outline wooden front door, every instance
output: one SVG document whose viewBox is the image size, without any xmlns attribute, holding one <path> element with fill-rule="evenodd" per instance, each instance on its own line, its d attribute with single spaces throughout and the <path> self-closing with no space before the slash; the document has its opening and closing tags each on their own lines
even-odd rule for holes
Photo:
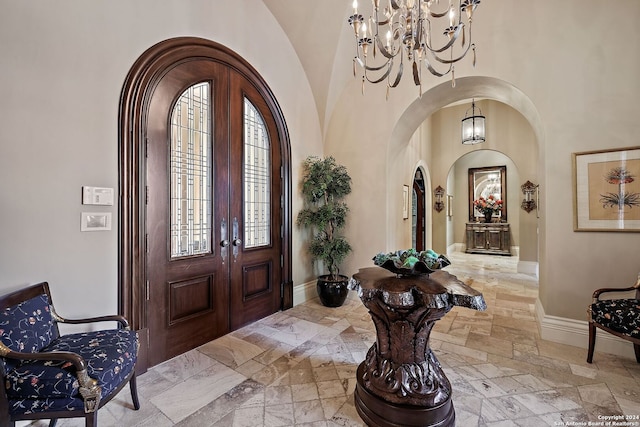
<svg viewBox="0 0 640 427">
<path fill-rule="evenodd" d="M 282 194 L 280 142 L 274 118 L 267 103 L 250 81 L 230 66 L 209 59 L 192 58 L 169 69 L 159 80 L 151 96 L 146 124 L 146 279 L 147 319 L 149 342 L 149 367 L 157 364 L 276 311 L 281 307 Z"/>
</svg>

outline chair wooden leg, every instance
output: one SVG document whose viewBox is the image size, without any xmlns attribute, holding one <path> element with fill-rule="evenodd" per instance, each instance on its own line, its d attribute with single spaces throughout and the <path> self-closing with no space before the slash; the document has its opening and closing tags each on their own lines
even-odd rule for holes
<svg viewBox="0 0 640 427">
<path fill-rule="evenodd" d="M 137 410 L 141 407 L 140 406 L 137 390 L 137 387 L 136 374 L 134 373 L 131 378 L 129 382 L 132 399 L 133 401 L 134 409 Z"/>
<path fill-rule="evenodd" d="M 589 341 L 588 352 L 587 361 L 588 363 L 592 363 L 593 355 L 595 346 L 596 332 L 596 328 L 593 322 L 589 322 Z"/>
<path fill-rule="evenodd" d="M 634 344 L 634 348 L 636 360 L 639 364 L 640 362 L 640 344 Z"/>
<path fill-rule="evenodd" d="M 95 412 L 89 413 L 85 415 L 85 427 L 97 427 L 98 423 L 97 421 L 98 415 L 98 411 L 96 410 Z"/>
<path fill-rule="evenodd" d="M 0 426 L 15 427 L 15 421 L 11 417 L 9 413 L 9 409 L 8 400 L 5 394 L 0 389 Z"/>
</svg>

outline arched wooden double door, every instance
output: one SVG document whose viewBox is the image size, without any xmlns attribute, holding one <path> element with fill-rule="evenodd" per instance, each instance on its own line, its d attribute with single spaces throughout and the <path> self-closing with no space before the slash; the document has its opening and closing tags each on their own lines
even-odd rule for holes
<svg viewBox="0 0 640 427">
<path fill-rule="evenodd" d="M 135 169 L 131 161 L 137 156 L 141 170 L 120 178 L 130 181 L 123 192 L 138 193 L 138 204 L 123 202 L 121 220 L 124 238 L 121 247 L 121 283 L 124 314 L 132 318 L 141 335 L 142 351 L 148 366 L 152 366 L 292 304 L 289 249 L 290 199 L 288 136 L 277 104 L 257 73 L 232 52 L 206 40 L 182 38 L 161 43 L 141 57 L 142 66 L 132 68 L 143 91 L 132 97 L 130 105 L 132 135 L 130 143 L 123 141 L 124 154 L 132 155 L 125 165 Z"/>
</svg>

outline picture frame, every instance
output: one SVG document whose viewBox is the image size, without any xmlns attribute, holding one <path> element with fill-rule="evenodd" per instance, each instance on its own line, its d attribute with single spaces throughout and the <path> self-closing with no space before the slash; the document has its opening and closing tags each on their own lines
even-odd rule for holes
<svg viewBox="0 0 640 427">
<path fill-rule="evenodd" d="M 409 186 L 407 185 L 403 185 L 403 200 L 402 211 L 403 219 L 408 219 L 409 217 Z"/>
<path fill-rule="evenodd" d="M 540 217 L 540 188 L 539 184 L 536 188 L 535 196 L 536 208 L 536 218 L 539 219 Z"/>
<path fill-rule="evenodd" d="M 482 213 L 475 209 L 473 202 L 481 197 L 487 198 L 490 194 L 503 201 L 502 210 L 493 214 L 493 218 L 499 222 L 507 222 L 507 169 L 505 164 L 499 166 L 495 166 L 476 168 L 469 168 L 468 172 L 469 222 L 477 222 L 483 217 Z"/>
<path fill-rule="evenodd" d="M 572 153 L 573 185 L 574 231 L 636 232 L 640 232 L 640 147 L 633 147 Z"/>
</svg>

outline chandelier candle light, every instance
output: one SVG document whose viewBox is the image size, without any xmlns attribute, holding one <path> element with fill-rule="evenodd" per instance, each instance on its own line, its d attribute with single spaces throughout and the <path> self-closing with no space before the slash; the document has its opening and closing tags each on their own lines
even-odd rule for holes
<svg viewBox="0 0 640 427">
<path fill-rule="evenodd" d="M 365 81 L 377 83 L 387 80 L 387 98 L 390 88 L 395 88 L 402 78 L 405 59 L 412 68 L 414 82 L 419 88 L 422 96 L 422 69 L 425 68 L 432 74 L 439 77 L 452 73 L 452 86 L 456 86 L 454 64 L 465 57 L 469 50 L 473 50 L 473 65 L 475 66 L 475 46 L 471 41 L 471 27 L 473 13 L 481 0 L 449 0 L 448 7 L 440 6 L 440 0 L 388 0 L 388 5 L 380 11 L 380 0 L 372 0 L 373 11 L 367 22 L 358 11 L 358 2 L 353 0 L 353 13 L 348 20 L 354 31 L 356 40 L 356 54 L 353 67 L 355 77 L 357 67 L 362 68 L 362 90 L 364 94 Z M 453 54 L 459 40 L 460 52 Z M 441 70 L 435 68 L 436 63 L 444 64 Z M 436 35 L 442 30 L 442 40 Z M 468 42 L 465 28 L 468 24 Z M 466 16 L 467 25 L 464 21 Z"/>
</svg>

